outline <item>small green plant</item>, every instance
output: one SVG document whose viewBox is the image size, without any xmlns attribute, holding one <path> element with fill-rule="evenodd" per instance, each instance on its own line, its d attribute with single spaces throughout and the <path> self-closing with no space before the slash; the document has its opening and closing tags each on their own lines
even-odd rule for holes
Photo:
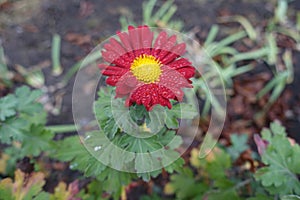
<svg viewBox="0 0 300 200">
<path fill-rule="evenodd" d="M 154 111 L 148 113 L 143 106 L 137 106 L 130 109 L 133 118 L 126 113 L 127 109 L 118 101 L 111 102 L 111 95 L 113 90 L 109 89 L 106 91 L 102 89 L 99 92 L 99 98 L 95 105 L 94 109 L 102 131 L 88 132 L 82 140 L 85 140 L 86 148 L 80 143 L 78 136 L 69 137 L 55 143 L 55 151 L 50 156 L 61 161 L 66 161 L 70 162 L 70 168 L 76 170 L 83 172 L 85 176 L 95 178 L 103 183 L 103 190 L 112 194 L 117 200 L 122 193 L 122 188 L 137 178 L 141 178 L 146 181 L 149 181 L 151 177 L 156 177 L 161 173 L 161 169 L 150 172 L 143 172 L 150 167 L 153 161 L 158 159 L 162 164 L 156 163 L 163 166 L 168 163 L 170 158 L 178 156 L 178 152 L 174 150 L 181 144 L 181 137 L 176 135 L 174 129 L 178 128 L 179 124 L 178 118 L 192 118 L 195 114 L 191 107 L 187 104 L 179 106 L 174 105 L 174 109 L 166 111 L 170 114 L 166 120 L 166 128 L 164 128 L 157 134 L 151 137 L 143 138 L 137 138 L 123 132 L 122 129 L 126 130 L 129 123 L 127 120 L 131 119 L 138 123 L 142 124 L 146 123 L 148 127 L 140 126 L 145 131 L 156 127 L 157 125 L 159 114 Z M 166 171 L 171 173 L 175 171 L 180 171 L 181 167 L 184 163 L 183 158 L 179 158 L 175 162 L 165 167 Z M 130 173 L 119 171 L 108 166 L 112 166 L 118 169 L 124 169 L 126 163 L 132 163 L 137 173 Z M 116 150 L 113 145 L 117 145 L 120 148 L 124 148 L 130 154 Z M 160 151 L 160 149 L 167 145 L 168 151 Z M 184 109 L 184 114 L 182 115 L 180 109 Z M 115 120 L 113 115 L 119 116 Z M 122 124 L 120 129 L 119 119 Z M 159 151 L 160 153 L 154 154 L 155 151 Z M 114 114 L 114 110 L 119 112 Z M 138 155 L 143 154 L 143 157 Z M 101 159 L 100 162 L 97 158 Z M 105 149 L 105 151 L 100 150 Z"/>
<path fill-rule="evenodd" d="M 190 162 L 193 168 L 185 168 L 182 173 L 175 175 L 171 175 L 171 179 L 170 183 L 166 185 L 165 190 L 166 194 L 171 194 L 175 193 L 177 198 L 175 199 L 203 199 L 203 198 L 215 200 L 216 199 L 239 199 L 244 195 L 240 195 L 240 192 L 244 190 L 245 186 L 249 184 L 252 180 L 249 174 L 245 169 L 241 169 L 240 173 L 235 172 L 235 167 L 233 163 L 247 147 L 247 136 L 243 135 L 240 136 L 236 135 L 232 135 L 232 146 L 226 149 L 217 146 L 203 159 L 199 159 L 199 149 L 194 148 L 191 152 Z M 242 139 L 238 145 L 237 143 L 236 138 Z M 196 169 L 196 175 L 193 175 L 192 169 Z M 233 150 L 237 150 L 237 152 L 233 152 Z"/>
<path fill-rule="evenodd" d="M 0 98 L 0 143 L 9 145 L 4 151 L 10 158 L 10 165 L 8 165 L 7 169 L 9 173 L 13 172 L 14 168 L 10 168 L 15 165 L 16 160 L 24 157 L 25 156 L 38 156 L 43 151 L 51 150 L 50 144 L 51 145 L 54 134 L 45 128 L 46 118 L 46 113 L 43 108 L 42 104 L 38 103 L 37 100 L 42 95 L 42 91 L 36 90 L 30 91 L 29 87 L 25 86 L 21 86 L 23 87 L 17 88 L 14 94 L 10 94 L 4 97 Z M 32 145 L 33 141 L 35 145 Z"/>
<path fill-rule="evenodd" d="M 261 168 L 256 172 L 254 176 L 256 180 L 260 182 L 264 188 L 268 193 L 277 197 L 284 198 L 288 198 L 288 196 L 299 195 L 300 195 L 300 183 L 299 179 L 300 171 L 300 146 L 297 144 L 292 144 L 288 138 L 284 127 L 283 127 L 278 123 L 276 122 L 271 124 L 270 129 L 264 129 L 261 134 L 262 134 L 262 140 L 267 145 L 259 145 L 262 143 L 258 143 L 258 147 L 262 149 L 261 155 L 262 161 L 266 166 Z"/>
<path fill-rule="evenodd" d="M 256 134 L 255 141 L 258 146 L 258 149 L 261 156 L 261 162 L 265 165 L 254 173 L 249 170 L 246 163 L 244 165 L 236 166 L 235 162 L 245 150 L 249 149 L 246 135 L 231 135 L 231 146 L 222 148 L 217 146 L 203 159 L 198 159 L 199 151 L 196 147 L 191 152 L 190 162 L 193 168 L 186 167 L 180 174 L 171 175 L 170 182 L 165 187 L 165 194 L 171 194 L 175 193 L 177 199 L 203 199 L 203 198 L 215 200 L 216 199 L 246 199 L 250 200 L 271 199 L 298 199 L 300 192 L 300 180 L 299 182 L 300 166 L 299 160 L 300 152 L 300 146 L 292 142 L 287 136 L 284 127 L 276 122 L 272 122 L 269 129 L 263 129 L 261 133 L 262 139 Z M 197 170 L 195 176 L 192 170 Z"/>
<path fill-rule="evenodd" d="M 177 9 L 177 5 L 174 5 L 174 0 L 168 0 L 161 5 L 160 5 L 158 9 L 156 10 L 156 5 L 158 4 L 157 0 L 150 0 L 148 1 L 144 1 L 143 4 L 143 21 L 138 23 L 138 24 L 146 24 L 151 27 L 169 28 L 172 29 L 179 31 L 183 28 L 183 22 L 179 20 L 171 20 Z M 122 28 L 122 30 L 126 30 L 129 24 L 130 25 L 134 25 L 134 27 L 137 23 L 136 23 L 129 17 L 122 16 L 120 19 L 120 23 Z M 156 11 L 154 12 L 155 9 Z"/>
</svg>

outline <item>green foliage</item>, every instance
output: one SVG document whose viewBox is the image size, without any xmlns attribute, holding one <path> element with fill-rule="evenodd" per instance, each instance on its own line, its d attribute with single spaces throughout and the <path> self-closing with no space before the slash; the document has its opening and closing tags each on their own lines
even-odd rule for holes
<svg viewBox="0 0 300 200">
<path fill-rule="evenodd" d="M 70 168 L 74 170 L 78 170 L 84 173 L 85 176 L 90 177 L 95 177 L 103 183 L 103 188 L 106 192 L 113 193 L 116 199 L 121 195 L 121 189 L 123 185 L 129 184 L 131 180 L 135 177 L 134 174 L 124 173 L 126 172 L 121 172 L 105 166 L 102 162 L 96 159 L 80 141 L 79 136 L 72 136 L 64 139 L 55 143 L 56 147 L 54 152 L 50 156 L 57 159 L 61 161 L 70 162 Z M 99 141 L 99 138 L 102 136 L 97 134 L 100 132 L 90 132 L 88 139 L 91 141 Z"/>
<path fill-rule="evenodd" d="M 227 151 L 231 156 L 233 160 L 236 160 L 240 155 L 242 153 L 249 148 L 249 145 L 247 144 L 248 140 L 248 136 L 245 134 L 231 134 L 230 136 L 231 146 L 227 148 Z"/>
<path fill-rule="evenodd" d="M 100 126 L 104 133 L 104 134 L 98 135 L 98 139 L 94 139 L 94 141 L 98 141 L 91 149 L 95 148 L 100 145 L 103 149 L 109 142 L 113 144 L 105 147 L 112 152 L 110 157 L 114 159 L 109 160 L 103 153 L 99 153 L 102 160 L 105 160 L 113 166 L 120 168 L 125 164 L 123 158 L 124 150 L 126 150 L 126 162 L 128 163 L 133 162 L 134 167 L 139 176 L 143 177 L 144 180 L 149 180 L 151 176 L 154 177 L 158 175 L 161 168 L 166 166 L 166 170 L 172 172 L 180 168 L 183 162 L 180 158 L 178 161 L 179 155 L 175 149 L 181 145 L 181 138 L 175 134 L 176 133 L 164 127 L 164 123 L 169 128 L 175 129 L 178 128 L 178 119 L 183 118 L 192 119 L 195 115 L 195 113 L 190 105 L 186 104 L 177 104 L 170 110 L 157 106 L 151 112 L 147 112 L 144 106 L 135 105 L 128 110 L 121 101 L 115 100 L 110 97 L 114 94 L 112 90 L 104 91 L 102 88 L 99 92 L 99 98 L 95 104 L 94 110 Z M 123 149 L 123 151 L 111 150 L 114 149 L 113 145 L 117 145 L 119 148 Z M 106 135 L 109 140 L 101 139 L 104 135 Z M 178 160 L 171 165 L 173 160 Z M 172 124 L 168 122 L 172 120 Z M 164 148 L 168 146 L 168 150 Z"/>
<path fill-rule="evenodd" d="M 23 87 L 17 88 L 15 94 L 11 94 L 1 98 L 0 101 L 0 142 L 4 143 L 9 144 L 14 140 L 19 141 L 23 141 L 24 137 L 26 137 L 25 131 L 29 129 L 31 124 L 29 119 L 36 113 L 42 113 L 43 109 L 42 105 L 35 101 L 42 95 L 41 91 L 37 90 L 31 91 L 28 87 L 24 86 Z M 37 120 L 36 124 L 40 123 Z"/>
<path fill-rule="evenodd" d="M 23 86 L 24 87 L 17 88 L 15 94 L 11 94 L 4 97 L 0 99 L 0 142 L 10 144 L 14 141 L 21 142 L 22 146 L 22 156 L 31 155 L 35 156 L 39 155 L 43 151 L 49 149 L 53 134 L 45 129 L 43 116 L 45 116 L 45 112 L 41 104 L 36 101 L 41 95 L 41 91 L 37 90 L 30 91 L 29 87 Z M 37 114 L 41 116 L 38 119 L 36 116 Z M 34 140 L 35 145 L 31 145 Z"/>
<path fill-rule="evenodd" d="M 240 199 L 238 193 L 241 188 L 245 185 L 249 183 L 249 180 L 243 181 L 239 179 L 234 179 L 229 175 L 233 172 L 231 156 L 223 150 L 216 146 L 204 159 L 199 159 L 199 149 L 193 149 L 191 153 L 191 162 L 192 166 L 196 168 L 197 172 L 196 177 L 193 173 L 190 168 L 186 168 L 180 173 L 175 175 L 171 175 L 171 179 L 170 183 L 166 185 L 165 192 L 171 194 L 175 192 L 177 199 L 199 199 L 206 198 L 214 200 L 215 199 Z"/>
<path fill-rule="evenodd" d="M 183 22 L 180 20 L 171 20 L 177 10 L 177 6 L 174 4 L 174 0 L 168 0 L 162 4 L 160 5 L 158 1 L 156 0 L 150 0 L 148 1 L 144 1 L 143 4 L 143 20 L 142 24 L 145 24 L 151 27 L 171 28 L 172 29 L 179 31 L 183 28 Z M 122 16 L 120 19 L 120 23 L 122 27 L 123 31 L 127 29 L 128 25 L 135 25 L 136 23 L 132 20 L 132 16 Z M 160 8 L 156 9 L 156 6 Z"/>
<path fill-rule="evenodd" d="M 108 195 L 104 195 L 103 192 L 103 183 L 101 181 L 94 179 L 96 180 L 94 180 L 88 184 L 87 189 L 82 189 L 78 195 L 82 200 L 107 200 L 109 199 Z"/>
<path fill-rule="evenodd" d="M 13 95 L 8 95 L 0 99 L 0 106 L 1 110 L 0 115 L 0 120 L 3 121 L 7 118 L 12 116 L 16 114 L 15 105 L 16 107 L 17 102 Z"/>
<path fill-rule="evenodd" d="M 31 125 L 29 129 L 29 131 L 25 131 L 21 146 L 23 156 L 30 155 L 37 156 L 42 152 L 51 150 L 52 146 L 52 142 L 53 134 L 51 131 L 44 129 L 46 128 L 42 125 Z"/>
<path fill-rule="evenodd" d="M 176 191 L 176 197 L 179 199 L 195 199 L 199 198 L 200 199 L 202 198 L 204 193 L 208 190 L 209 186 L 205 184 L 197 181 L 193 176 L 193 172 L 189 169 L 188 168 L 184 168 L 183 173 L 171 176 L 171 182 L 166 186 L 165 191 L 167 193 Z"/>
<path fill-rule="evenodd" d="M 179 123 L 178 119 L 192 119 L 199 114 L 197 112 L 195 109 L 191 104 L 183 103 L 178 103 L 180 104 L 175 104 L 170 110 L 166 110 L 166 117 L 167 115 L 166 122 L 166 126 L 170 129 L 175 129 L 179 128 Z"/>
<path fill-rule="evenodd" d="M 268 143 L 267 147 L 263 148 L 262 161 L 265 166 L 261 168 L 254 174 L 249 171 L 242 171 L 241 166 L 236 166 L 232 164 L 245 150 L 249 148 L 247 144 L 247 135 L 239 135 L 235 134 L 231 135 L 231 146 L 225 148 L 224 150 L 217 146 L 203 159 L 199 159 L 199 148 L 192 149 L 191 153 L 190 162 L 194 169 L 185 168 L 178 174 L 171 174 L 170 181 L 165 187 L 164 193 L 169 194 L 175 194 L 177 199 L 200 199 L 204 198 L 213 200 L 218 199 L 236 199 L 259 200 L 284 199 L 299 199 L 300 190 L 300 184 L 299 180 L 300 166 L 299 160 L 300 152 L 300 148 L 298 144 L 292 144 L 286 134 L 285 128 L 275 122 L 270 125 L 270 129 L 264 129 L 262 132 L 262 138 Z"/>
<path fill-rule="evenodd" d="M 0 142 L 9 145 L 2 151 L 10 157 L 6 164 L 6 173 L 10 174 L 14 171 L 15 165 L 17 160 L 25 156 L 38 156 L 41 152 L 51 150 L 53 134 L 45 128 L 45 123 L 46 113 L 43 109 L 43 105 L 36 101 L 42 94 L 42 92 L 38 90 L 31 91 L 27 86 L 23 86 L 16 89 L 15 94 L 10 94 L 4 97 L 0 98 Z"/>
<path fill-rule="evenodd" d="M 268 146 L 262 155 L 262 161 L 266 166 L 258 170 L 255 174 L 256 180 L 261 182 L 265 189 L 271 194 L 278 194 L 282 196 L 285 195 L 300 194 L 300 183 L 298 177 L 300 173 L 300 159 L 299 161 L 300 153 L 300 146 L 297 144 L 292 145 L 286 136 L 285 128 L 278 123 L 275 122 L 270 125 L 270 129 L 264 129 L 261 134 L 262 134 L 262 138 L 268 142 Z"/>
<path fill-rule="evenodd" d="M 54 147 L 55 151 L 51 152 L 50 156 L 61 161 L 70 162 L 70 169 L 82 171 L 86 177 L 94 177 L 102 183 L 102 189 L 107 192 L 111 193 L 115 199 L 119 199 L 123 187 L 128 184 L 134 179 L 140 177 L 147 181 L 161 173 L 161 168 L 164 168 L 168 172 L 180 171 L 184 161 L 176 150 L 181 145 L 182 141 L 181 137 L 177 135 L 175 131 L 168 129 L 164 126 L 166 119 L 159 114 L 169 112 L 175 125 L 173 128 L 178 128 L 178 120 L 183 117 L 191 119 L 195 114 L 188 104 L 174 105 L 173 110 L 166 110 L 162 107 L 155 107 L 152 112 L 147 112 L 145 108 L 137 105 L 132 107 L 128 110 L 122 101 L 112 99 L 113 90 L 108 88 L 105 90 L 101 89 L 98 93 L 99 97 L 95 104 L 94 109 L 101 131 L 88 132 L 81 140 L 84 141 L 85 147 L 81 142 L 78 136 L 72 136 L 55 142 Z M 115 170 L 116 169 L 126 171 L 127 167 L 133 168 L 135 173 L 128 173 Z M 157 133 L 157 126 L 161 129 Z M 133 131 L 128 133 L 126 131 Z"/>
<path fill-rule="evenodd" d="M 88 151 L 83 145 L 80 141 L 79 137 L 76 135 L 77 136 L 72 136 L 68 137 L 63 140 L 58 141 L 53 145 L 55 145 L 55 149 L 50 156 L 64 162 L 70 162 L 70 168 L 75 170 L 79 170 L 83 172 L 85 176 L 93 176 L 95 177 L 101 174 L 101 173 L 106 167 L 88 152 Z"/>
</svg>

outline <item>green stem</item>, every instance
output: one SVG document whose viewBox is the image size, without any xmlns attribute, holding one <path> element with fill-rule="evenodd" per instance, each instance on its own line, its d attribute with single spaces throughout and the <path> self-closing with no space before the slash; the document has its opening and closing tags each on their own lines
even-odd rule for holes
<svg viewBox="0 0 300 200">
<path fill-rule="evenodd" d="M 47 129 L 55 133 L 62 133 L 73 132 L 77 131 L 76 125 L 72 124 L 68 124 L 70 125 L 56 125 L 46 126 L 46 130 Z"/>
<path fill-rule="evenodd" d="M 67 85 L 70 80 L 77 72 L 79 70 L 93 63 L 97 60 L 101 58 L 101 54 L 100 51 L 95 51 L 90 54 L 84 59 L 78 62 L 70 68 L 70 69 L 65 75 L 62 81 L 63 86 L 64 85 Z"/>
</svg>

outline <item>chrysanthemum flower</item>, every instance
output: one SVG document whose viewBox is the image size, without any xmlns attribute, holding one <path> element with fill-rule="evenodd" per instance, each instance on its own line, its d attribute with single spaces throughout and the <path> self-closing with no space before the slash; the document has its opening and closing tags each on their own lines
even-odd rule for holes
<svg viewBox="0 0 300 200">
<path fill-rule="evenodd" d="M 108 76 L 106 83 L 112 86 L 116 86 L 116 97 L 127 97 L 124 105 L 129 106 L 135 103 L 140 105 L 143 104 L 148 111 L 152 109 L 154 105 L 159 104 L 171 108 L 170 98 L 181 102 L 184 95 L 182 88 L 188 88 L 192 87 L 190 78 L 194 76 L 195 70 L 187 59 L 180 57 L 185 51 L 185 43 L 177 44 L 175 35 L 170 36 L 165 32 L 160 32 L 155 41 L 153 32 L 146 26 L 135 27 L 129 26 L 128 32 L 121 32 L 117 34 L 121 41 L 111 38 L 108 43 L 104 45 L 104 49 L 102 52 L 102 57 L 108 64 L 103 63 L 98 66 L 102 69 L 102 74 Z"/>
</svg>

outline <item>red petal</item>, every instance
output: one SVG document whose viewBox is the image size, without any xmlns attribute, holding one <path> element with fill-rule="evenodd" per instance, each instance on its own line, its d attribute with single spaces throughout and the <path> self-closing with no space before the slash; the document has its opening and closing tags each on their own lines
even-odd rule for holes
<svg viewBox="0 0 300 200">
<path fill-rule="evenodd" d="M 191 64 L 188 60 L 184 58 L 181 58 L 173 62 L 168 64 L 168 67 L 175 69 L 178 69 L 184 67 L 191 66 Z"/>
<path fill-rule="evenodd" d="M 120 76 L 111 76 L 106 79 L 106 83 L 109 85 L 114 86 L 116 85 L 120 78 Z"/>
<path fill-rule="evenodd" d="M 172 88 L 190 87 L 190 85 L 186 78 L 180 73 L 176 70 L 166 67 L 168 66 L 164 66 L 163 65 L 162 70 L 163 71 L 160 77 L 160 81 L 159 84 L 166 86 L 166 87 L 171 89 Z"/>
<path fill-rule="evenodd" d="M 144 52 L 147 54 L 151 54 L 151 51 L 153 39 L 153 35 L 154 35 L 149 28 L 149 27 L 146 26 L 141 29 L 141 35 L 142 47 L 147 50 Z"/>
<path fill-rule="evenodd" d="M 166 32 L 163 32 L 159 33 L 159 34 L 156 40 L 155 39 L 154 48 L 155 51 L 153 52 L 151 53 L 156 56 L 157 55 L 158 55 L 161 49 L 163 49 L 164 44 L 167 42 L 168 36 Z"/>
<path fill-rule="evenodd" d="M 131 45 L 133 48 L 133 50 L 137 50 L 141 48 L 142 46 L 141 42 L 140 41 L 140 34 L 141 30 L 140 28 L 136 28 L 132 26 L 129 26 L 128 28 L 128 32 L 131 44 Z"/>
<path fill-rule="evenodd" d="M 101 54 L 102 52 L 102 56 L 105 61 L 109 63 L 114 63 L 112 62 L 120 57 L 115 53 L 111 51 L 102 51 Z"/>
<path fill-rule="evenodd" d="M 145 84 L 139 87 L 133 91 L 130 97 L 130 102 L 139 104 L 143 104 L 148 111 L 149 111 L 157 104 L 159 104 L 163 106 L 168 106 L 166 107 L 171 108 L 172 106 L 169 100 L 170 99 L 174 99 L 176 98 L 172 91 L 165 87 L 154 83 L 152 84 Z"/>
<path fill-rule="evenodd" d="M 174 35 L 173 34 L 163 46 L 162 45 L 161 51 L 155 56 L 161 60 L 163 60 L 164 57 L 170 53 L 170 51 L 174 46 L 176 42 L 176 36 Z"/>
<path fill-rule="evenodd" d="M 195 68 L 191 67 L 183 67 L 185 68 L 181 68 L 177 70 L 177 71 L 183 75 L 184 77 L 188 79 L 193 77 L 195 74 Z"/>
<path fill-rule="evenodd" d="M 120 39 L 121 42 L 127 51 L 127 52 L 131 52 L 133 50 L 131 46 L 129 37 L 127 33 L 126 32 L 122 32 L 117 34 Z"/>
<path fill-rule="evenodd" d="M 122 76 L 116 84 L 116 96 L 119 97 L 124 96 L 129 94 L 136 88 L 138 83 L 137 79 L 133 76 L 131 72 L 128 72 Z"/>
<path fill-rule="evenodd" d="M 102 74 L 108 76 L 116 75 L 117 76 L 121 76 L 128 72 L 128 69 L 126 69 L 118 67 L 113 66 L 108 66 L 104 71 L 103 69 Z"/>
<path fill-rule="evenodd" d="M 124 48 L 116 39 L 112 38 L 109 40 L 109 41 L 113 49 L 111 50 L 113 50 L 118 53 L 120 54 L 118 55 L 122 55 L 126 53 L 126 50 Z"/>
</svg>

